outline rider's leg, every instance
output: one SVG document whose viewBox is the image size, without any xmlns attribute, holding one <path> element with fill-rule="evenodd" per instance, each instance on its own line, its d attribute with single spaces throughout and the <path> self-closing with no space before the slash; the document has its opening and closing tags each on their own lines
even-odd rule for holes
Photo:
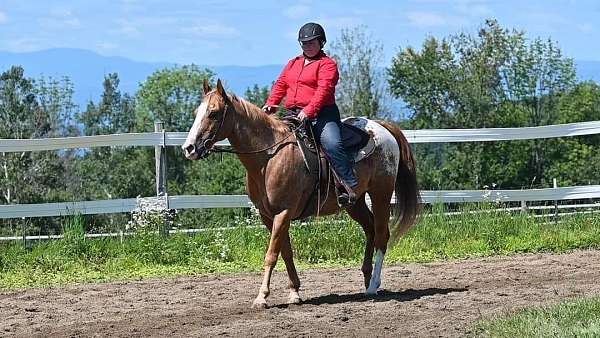
<svg viewBox="0 0 600 338">
<path fill-rule="evenodd" d="M 341 124 L 339 112 L 336 106 L 329 106 L 324 108 L 318 115 L 314 128 L 317 139 L 319 139 L 322 147 L 328 157 L 335 172 L 339 177 L 348 187 L 344 187 L 349 191 L 344 196 L 340 195 L 340 204 L 351 204 L 357 199 L 354 190 L 359 185 L 353 169 L 353 158 L 348 154 L 343 146 L 340 126 Z"/>
</svg>

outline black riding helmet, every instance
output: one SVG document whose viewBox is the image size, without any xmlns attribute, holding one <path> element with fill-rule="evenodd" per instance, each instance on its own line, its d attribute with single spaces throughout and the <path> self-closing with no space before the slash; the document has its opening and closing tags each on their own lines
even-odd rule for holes
<svg viewBox="0 0 600 338">
<path fill-rule="evenodd" d="M 318 39 L 322 46 L 326 41 L 326 37 L 325 32 L 322 26 L 316 23 L 310 22 L 302 26 L 299 31 L 298 36 L 298 42 L 304 42 L 309 41 L 314 39 Z"/>
</svg>

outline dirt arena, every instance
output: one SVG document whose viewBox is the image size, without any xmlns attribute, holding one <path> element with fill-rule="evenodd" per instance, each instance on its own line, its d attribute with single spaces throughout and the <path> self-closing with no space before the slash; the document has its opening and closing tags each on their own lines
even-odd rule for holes
<svg viewBox="0 0 600 338">
<path fill-rule="evenodd" d="M 284 272 L 275 273 L 268 310 L 253 310 L 249 307 L 259 288 L 260 274 L 218 275 L 85 285 L 62 288 L 26 290 L 0 293 L 0 336 L 41 337 L 157 337 L 262 336 L 281 337 L 352 336 L 453 337 L 465 335 L 470 324 L 480 318 L 493 316 L 522 307 L 554 303 L 561 300 L 600 295 L 600 251 L 578 251 L 561 255 L 541 254 L 466 260 L 426 264 L 409 264 L 385 267 L 383 275 L 383 289 L 376 298 L 363 295 L 360 268 L 301 272 L 303 305 L 285 305 L 287 278 Z"/>
</svg>

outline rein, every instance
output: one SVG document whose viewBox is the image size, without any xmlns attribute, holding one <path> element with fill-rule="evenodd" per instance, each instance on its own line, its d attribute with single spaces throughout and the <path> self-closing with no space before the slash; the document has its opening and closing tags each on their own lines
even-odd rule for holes
<svg viewBox="0 0 600 338">
<path fill-rule="evenodd" d="M 224 123 L 229 108 L 229 104 L 225 103 L 222 117 L 218 127 L 210 137 L 203 142 L 204 147 L 210 152 L 221 153 L 244 154 L 257 154 L 274 148 L 281 144 L 306 124 L 306 120 L 301 121 L 299 125 L 291 130 L 289 132 L 284 138 L 267 147 L 261 149 L 250 151 L 239 151 L 227 149 L 215 149 L 214 146 L 209 149 L 206 145 L 214 140 Z M 322 207 L 321 194 L 321 179 L 322 171 L 321 160 L 318 149 L 317 151 L 318 175 L 316 184 L 313 188 L 311 195 L 308 199 L 300 215 L 304 214 L 311 201 L 316 192 L 317 198 L 316 215 L 318 218 Z M 329 183 L 330 177 L 328 172 L 326 194 L 324 202 L 328 199 L 329 193 Z M 308 128 L 314 142 L 316 142 L 313 130 L 312 128 Z M 297 112 L 288 109 L 284 107 L 280 107 L 285 111 L 291 113 L 296 114 Z"/>
<path fill-rule="evenodd" d="M 304 123 L 301 123 L 295 128 L 289 132 L 287 136 L 271 145 L 267 147 L 258 150 L 248 151 L 239 151 L 227 149 L 215 149 L 214 146 L 209 149 L 209 152 L 221 153 L 244 154 L 255 154 L 263 152 L 272 149 L 286 141 L 290 136 L 294 135 L 296 131 L 303 127 Z M 216 136 L 220 130 L 224 123 L 225 119 L 229 106 L 226 102 L 224 109 L 223 117 L 220 122 L 219 126 L 211 136 L 204 141 L 204 146 L 207 150 L 206 144 L 213 141 Z M 294 112 L 285 108 L 284 108 L 283 109 L 289 112 Z"/>
</svg>

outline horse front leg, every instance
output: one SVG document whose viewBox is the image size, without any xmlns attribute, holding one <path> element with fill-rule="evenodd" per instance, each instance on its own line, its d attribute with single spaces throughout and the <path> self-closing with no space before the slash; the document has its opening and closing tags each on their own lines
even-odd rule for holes
<svg viewBox="0 0 600 338">
<path fill-rule="evenodd" d="M 264 264 L 264 273 L 262 283 L 257 296 L 252 305 L 253 308 L 267 308 L 266 298 L 270 295 L 270 282 L 273 270 L 275 266 L 284 241 L 282 237 L 287 236 L 289 228 L 290 222 L 287 210 L 276 215 L 273 219 L 272 223 L 271 236 L 268 249 L 265 255 Z"/>
<path fill-rule="evenodd" d="M 282 241 L 281 254 L 286 266 L 287 274 L 288 272 L 289 281 L 288 285 L 289 291 L 288 304 L 297 304 L 301 303 L 301 299 L 299 295 L 300 282 L 295 265 L 293 259 L 293 254 L 289 235 L 289 231 L 286 231 L 285 234 L 282 234 Z"/>
</svg>

